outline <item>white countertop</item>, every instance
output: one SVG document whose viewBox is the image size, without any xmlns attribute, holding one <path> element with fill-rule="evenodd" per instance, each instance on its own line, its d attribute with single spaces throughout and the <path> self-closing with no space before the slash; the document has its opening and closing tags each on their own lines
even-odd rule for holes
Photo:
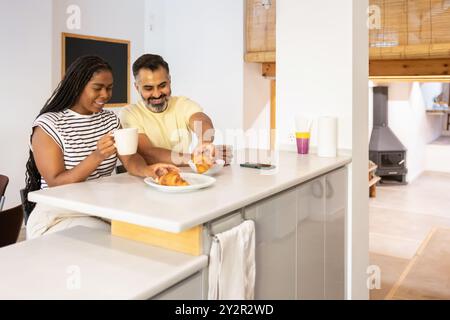
<svg viewBox="0 0 450 320">
<path fill-rule="evenodd" d="M 351 158 L 347 156 L 339 156 L 335 158 L 322 158 L 315 155 L 301 155 L 291 152 L 279 152 L 276 174 L 267 175 L 265 171 L 247 168 L 241 168 L 238 164 L 226 167 L 214 177 L 218 180 L 209 188 L 187 193 L 165 193 L 154 189 L 144 183 L 142 178 L 133 177 L 128 174 L 122 174 L 91 181 L 52 188 L 33 192 L 29 194 L 30 200 L 102 217 L 159 229 L 171 232 L 179 232 L 207 222 L 299 184 L 343 166 L 351 162 Z M 239 155 L 238 163 L 242 162 Z"/>
<path fill-rule="evenodd" d="M 112 236 L 108 232 L 82 227 L 76 227 L 60 232 L 47 235 L 0 249 L 0 300 L 7 299 L 148 299 L 207 266 L 207 257 L 203 255 L 196 257 L 158 248 Z"/>
</svg>

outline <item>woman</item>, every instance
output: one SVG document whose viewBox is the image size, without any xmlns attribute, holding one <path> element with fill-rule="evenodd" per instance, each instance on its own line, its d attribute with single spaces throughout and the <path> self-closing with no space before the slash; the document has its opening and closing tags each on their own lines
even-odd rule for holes
<svg viewBox="0 0 450 320">
<path fill-rule="evenodd" d="M 72 183 L 95 179 L 110 175 L 115 168 L 118 157 L 130 174 L 142 177 L 151 176 L 155 178 L 172 170 L 179 170 L 175 167 L 167 164 L 147 165 L 142 157 L 136 153 L 130 156 L 118 156 L 116 150 L 111 132 L 121 127 L 118 117 L 112 112 L 103 109 L 104 105 L 108 102 L 112 95 L 113 79 L 112 70 L 108 63 L 98 57 L 92 56 L 85 56 L 79 58 L 69 67 L 65 76 L 39 114 L 33 125 L 30 155 L 27 163 L 26 192 Z M 41 204 L 37 204 L 33 209 L 34 204 L 27 201 L 26 206 L 29 211 L 33 210 L 27 222 L 27 238 L 32 238 L 48 233 L 59 231 L 77 225 L 103 229 L 110 229 L 109 222 L 96 217 L 57 208 Z"/>
</svg>

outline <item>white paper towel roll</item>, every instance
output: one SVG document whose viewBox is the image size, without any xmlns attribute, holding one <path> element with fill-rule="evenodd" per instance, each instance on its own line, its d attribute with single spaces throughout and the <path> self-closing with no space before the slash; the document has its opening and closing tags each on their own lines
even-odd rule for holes
<svg viewBox="0 0 450 320">
<path fill-rule="evenodd" d="M 337 153 L 337 117 L 320 117 L 318 120 L 318 156 L 323 157 L 336 157 Z"/>
</svg>

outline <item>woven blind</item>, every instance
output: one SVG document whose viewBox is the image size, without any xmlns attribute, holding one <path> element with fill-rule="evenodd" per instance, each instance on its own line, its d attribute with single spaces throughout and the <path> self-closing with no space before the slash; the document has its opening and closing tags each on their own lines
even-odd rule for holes
<svg viewBox="0 0 450 320">
<path fill-rule="evenodd" d="M 369 32 L 370 59 L 418 59 L 441 58 L 450 58 L 450 0 L 370 0 L 370 5 L 377 5 L 380 9 L 379 28 L 372 28 Z"/>
</svg>

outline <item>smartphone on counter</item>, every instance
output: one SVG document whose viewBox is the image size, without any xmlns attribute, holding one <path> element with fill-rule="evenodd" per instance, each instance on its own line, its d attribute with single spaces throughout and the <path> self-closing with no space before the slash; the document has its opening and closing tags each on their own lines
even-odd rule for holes
<svg viewBox="0 0 450 320">
<path fill-rule="evenodd" d="M 273 169 L 276 167 L 273 165 L 269 164 L 257 163 L 253 163 L 248 162 L 240 164 L 241 167 L 251 168 L 267 170 Z"/>
</svg>

